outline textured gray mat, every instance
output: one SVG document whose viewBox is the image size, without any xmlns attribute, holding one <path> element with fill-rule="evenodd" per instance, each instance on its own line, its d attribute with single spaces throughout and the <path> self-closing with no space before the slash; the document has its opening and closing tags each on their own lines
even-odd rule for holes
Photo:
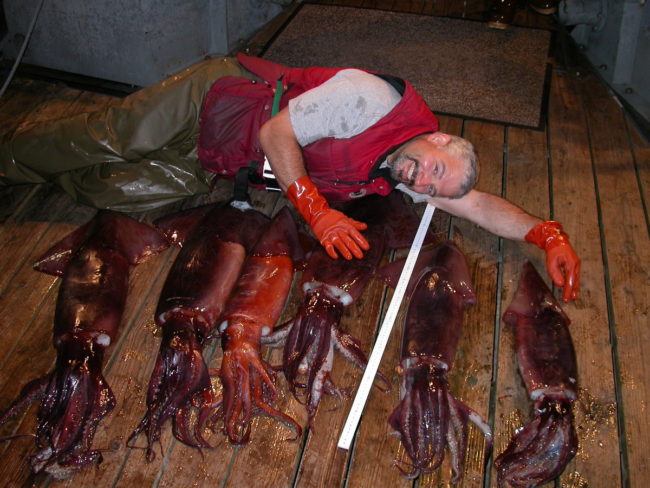
<svg viewBox="0 0 650 488">
<path fill-rule="evenodd" d="M 424 98 L 434 112 L 449 114 L 536 128 L 540 126 L 544 96 L 550 33 L 543 30 L 515 27 L 502 31 L 492 30 L 480 22 L 359 8 L 304 4 L 267 48 L 263 57 L 294 67 L 322 66 L 363 68 L 400 77 L 410 82 Z"/>
</svg>

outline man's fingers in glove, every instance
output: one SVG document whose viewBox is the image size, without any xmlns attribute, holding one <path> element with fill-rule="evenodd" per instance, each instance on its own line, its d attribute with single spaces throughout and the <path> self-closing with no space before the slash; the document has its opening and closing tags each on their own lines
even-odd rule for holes
<svg viewBox="0 0 650 488">
<path fill-rule="evenodd" d="M 359 246 L 351 237 L 346 230 L 333 230 L 327 234 L 321 243 L 330 257 L 337 258 L 336 251 L 340 253 L 342 257 L 348 260 L 351 260 L 353 256 L 359 259 L 363 258 L 363 253 Z"/>
<path fill-rule="evenodd" d="M 551 257 L 547 262 L 547 267 L 548 273 L 552 280 L 555 285 L 562 288 L 565 284 L 564 274 L 562 269 L 560 260 L 556 257 Z"/>
<path fill-rule="evenodd" d="M 363 230 L 367 228 L 367 224 L 350 219 L 354 227 L 349 228 L 347 234 L 350 238 L 354 240 L 355 247 L 360 248 L 366 251 L 370 249 L 370 245 L 363 235 L 358 230 Z M 353 252 L 356 257 L 360 259 L 363 255 L 359 249 L 360 256 Z"/>
<path fill-rule="evenodd" d="M 357 221 L 351 218 L 347 217 L 348 223 L 352 225 L 356 229 L 360 231 L 363 230 L 367 229 L 367 224 L 359 221 Z"/>
<path fill-rule="evenodd" d="M 579 282 L 580 264 L 579 262 L 573 266 L 567 266 L 565 263 L 565 276 L 564 280 L 565 282 L 563 294 L 562 298 L 564 302 L 568 302 L 573 299 L 573 300 L 577 299 L 580 285 Z"/>
<path fill-rule="evenodd" d="M 324 248 L 327 254 L 333 259 L 338 259 L 338 255 L 335 250 L 334 246 L 331 241 L 327 240 L 322 240 L 321 244 Z"/>
<path fill-rule="evenodd" d="M 547 263 L 548 272 L 554 284 L 559 287 L 563 287 L 562 301 L 566 302 L 577 298 L 579 287 L 579 279 L 580 265 L 579 261 L 576 262 L 570 259 L 566 259 L 562 256 L 556 256 Z"/>
</svg>

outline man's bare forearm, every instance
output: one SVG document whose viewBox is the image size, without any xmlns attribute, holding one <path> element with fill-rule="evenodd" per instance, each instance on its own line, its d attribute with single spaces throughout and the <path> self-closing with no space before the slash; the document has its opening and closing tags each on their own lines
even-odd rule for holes
<svg viewBox="0 0 650 488">
<path fill-rule="evenodd" d="M 280 188 L 285 192 L 290 185 L 298 179 L 306 174 L 302 153 L 302 151 L 297 141 L 289 120 L 288 110 L 285 108 L 274 117 L 265 123 L 260 130 L 260 142 L 263 150 L 268 159 Z"/>
<path fill-rule="evenodd" d="M 455 216 L 466 219 L 501 237 L 516 240 L 524 240 L 525 235 L 535 226 L 543 221 L 539 218 L 534 216 L 508 201 L 498 196 L 476 190 L 472 190 L 465 196 L 459 199 L 437 198 L 430 199 L 431 204 Z"/>
</svg>

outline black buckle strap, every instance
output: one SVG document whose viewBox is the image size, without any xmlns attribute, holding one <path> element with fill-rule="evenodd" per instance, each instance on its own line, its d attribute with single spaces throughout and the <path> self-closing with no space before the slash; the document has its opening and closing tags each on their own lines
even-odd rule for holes
<svg viewBox="0 0 650 488">
<path fill-rule="evenodd" d="M 234 188 L 234 199 L 240 201 L 247 201 L 250 199 L 248 189 L 249 183 L 257 185 L 264 185 L 267 190 L 272 190 L 281 191 L 276 179 L 274 178 L 264 178 L 259 175 L 259 170 L 260 162 L 256 161 L 250 161 L 248 166 L 244 166 L 238 169 L 235 177 Z"/>
</svg>

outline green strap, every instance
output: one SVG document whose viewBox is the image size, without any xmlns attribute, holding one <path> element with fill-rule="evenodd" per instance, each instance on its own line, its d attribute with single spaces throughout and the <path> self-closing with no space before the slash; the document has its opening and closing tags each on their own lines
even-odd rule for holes
<svg viewBox="0 0 650 488">
<path fill-rule="evenodd" d="M 282 96 L 283 91 L 283 87 L 282 80 L 278 79 L 276 86 L 276 90 L 274 95 L 271 114 L 271 117 L 275 116 L 279 112 L 280 100 Z"/>
</svg>

